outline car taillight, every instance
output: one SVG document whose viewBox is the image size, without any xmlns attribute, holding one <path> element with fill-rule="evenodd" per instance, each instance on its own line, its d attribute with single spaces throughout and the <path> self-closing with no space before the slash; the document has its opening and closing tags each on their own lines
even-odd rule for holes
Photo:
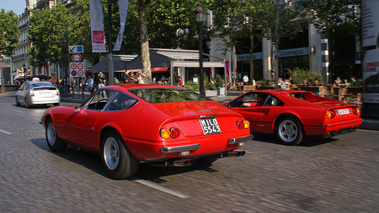
<svg viewBox="0 0 379 213">
<path fill-rule="evenodd" d="M 160 130 L 160 136 L 165 139 L 167 139 L 171 137 L 171 138 L 175 138 L 179 137 L 180 133 L 179 129 L 178 129 L 174 127 L 170 128 L 171 129 L 164 128 Z"/>
<path fill-rule="evenodd" d="M 361 114 L 360 113 L 360 108 L 358 107 L 353 107 L 353 113 L 357 115 Z"/>
<path fill-rule="evenodd" d="M 30 90 L 29 95 L 31 96 L 35 96 L 34 91 Z"/>
<path fill-rule="evenodd" d="M 237 126 L 240 130 L 249 128 L 250 126 L 250 122 L 247 120 L 242 120 L 244 121 L 239 121 L 237 122 Z"/>
<path fill-rule="evenodd" d="M 58 89 L 56 92 L 56 96 L 57 94 L 59 97 L 60 94 Z"/>
<path fill-rule="evenodd" d="M 335 116 L 335 112 L 332 110 L 328 110 L 326 114 L 326 118 L 329 119 L 333 119 Z"/>
</svg>

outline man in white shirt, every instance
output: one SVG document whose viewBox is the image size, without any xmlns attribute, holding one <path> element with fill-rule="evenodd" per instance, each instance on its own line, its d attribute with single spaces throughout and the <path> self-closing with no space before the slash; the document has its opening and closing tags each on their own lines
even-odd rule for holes
<svg viewBox="0 0 379 213">
<path fill-rule="evenodd" d="M 91 93 L 95 92 L 94 91 L 94 81 L 91 75 L 88 75 L 88 88 Z"/>
<path fill-rule="evenodd" d="M 247 75 L 245 74 L 243 78 L 243 81 L 244 85 L 247 85 L 249 81 L 249 79 Z"/>
</svg>

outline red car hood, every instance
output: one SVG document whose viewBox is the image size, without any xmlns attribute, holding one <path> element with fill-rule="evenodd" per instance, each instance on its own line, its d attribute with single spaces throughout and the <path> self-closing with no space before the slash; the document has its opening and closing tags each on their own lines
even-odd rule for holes
<svg viewBox="0 0 379 213">
<path fill-rule="evenodd" d="M 175 118 L 178 117 L 183 117 L 201 115 L 219 114 L 223 114 L 225 113 L 229 114 L 231 113 L 236 114 L 234 111 L 214 101 L 195 101 L 191 102 L 176 102 L 166 103 L 154 104 L 154 106 L 158 109 Z"/>
</svg>

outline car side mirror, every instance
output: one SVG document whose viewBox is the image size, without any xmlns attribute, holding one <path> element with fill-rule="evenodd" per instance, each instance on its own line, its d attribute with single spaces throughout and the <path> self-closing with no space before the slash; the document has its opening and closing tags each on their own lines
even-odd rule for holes
<svg viewBox="0 0 379 213">
<path fill-rule="evenodd" d="M 74 106 L 74 111 L 79 112 L 80 112 L 80 107 L 77 105 Z"/>
</svg>

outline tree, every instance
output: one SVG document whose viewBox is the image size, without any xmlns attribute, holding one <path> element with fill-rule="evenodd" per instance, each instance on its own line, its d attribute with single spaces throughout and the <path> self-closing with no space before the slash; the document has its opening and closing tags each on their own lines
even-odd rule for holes
<svg viewBox="0 0 379 213">
<path fill-rule="evenodd" d="M 10 57 L 13 53 L 13 52 L 19 45 L 19 37 L 18 22 L 18 18 L 16 14 L 13 11 L 5 12 L 4 9 L 1 9 L 0 14 L 0 56 L 3 55 L 8 56 Z"/>
<path fill-rule="evenodd" d="M 308 11 L 311 21 L 321 34 L 322 34 L 326 37 L 328 41 L 331 41 L 332 32 L 337 28 L 351 35 L 360 35 L 361 31 L 361 22 L 359 9 L 361 0 L 302 0 L 299 4 Z M 332 56 L 333 56 L 330 42 L 327 42 L 329 54 L 328 53 L 329 59 L 328 58 L 329 63 L 333 63 Z M 328 80 L 328 83 L 331 83 L 331 79 L 326 79 L 327 74 L 329 68 L 325 68 L 323 71 L 324 82 Z"/>
<path fill-rule="evenodd" d="M 47 66 L 48 61 L 58 64 L 62 64 L 63 62 L 62 41 L 67 40 L 69 44 L 75 42 L 77 37 L 73 32 L 77 29 L 74 28 L 75 25 L 73 17 L 68 14 L 68 10 L 63 6 L 59 4 L 55 7 L 51 9 L 47 10 L 34 10 L 33 15 L 30 19 L 30 27 L 28 30 L 28 38 L 33 45 L 29 50 L 30 64 L 31 62 L 32 66 L 39 67 Z"/>
<path fill-rule="evenodd" d="M 249 49 L 250 73 L 250 77 L 253 79 L 254 75 L 253 52 L 258 43 L 254 41 L 256 40 L 260 41 L 263 36 L 262 31 L 257 31 L 257 29 L 261 29 L 265 27 L 262 24 L 264 20 L 262 18 L 266 16 L 267 6 L 267 2 L 258 0 L 248 0 L 244 1 L 238 0 L 231 0 L 219 1 L 215 0 L 210 7 L 214 15 L 214 32 L 220 36 L 229 47 L 236 46 L 241 46 L 241 40 L 247 38 L 251 41 L 248 47 L 244 47 Z"/>
<path fill-rule="evenodd" d="M 274 74 L 275 84 L 277 88 L 277 84 L 279 75 L 278 50 L 280 45 L 280 39 L 297 33 L 303 31 L 303 26 L 299 23 L 307 21 L 307 13 L 304 8 L 299 5 L 296 0 L 289 0 L 285 1 L 279 0 L 266 0 L 266 3 L 268 3 L 268 13 L 264 16 L 264 20 L 263 26 L 266 26 L 268 30 L 267 35 L 271 39 L 272 43 L 272 53 L 271 68 L 274 69 Z"/>
</svg>

